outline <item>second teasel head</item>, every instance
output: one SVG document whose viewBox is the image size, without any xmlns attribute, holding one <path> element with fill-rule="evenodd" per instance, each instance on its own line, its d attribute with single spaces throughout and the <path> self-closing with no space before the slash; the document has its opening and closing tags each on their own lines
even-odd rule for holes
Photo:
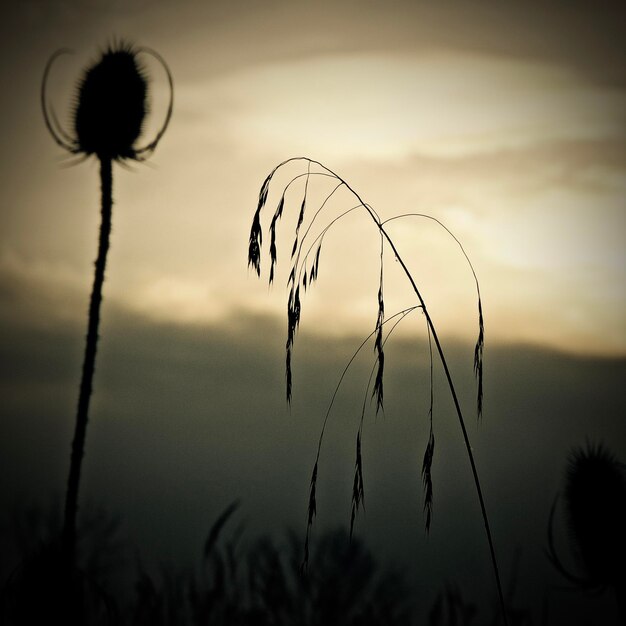
<svg viewBox="0 0 626 626">
<path fill-rule="evenodd" d="M 585 572 L 586 577 L 594 586 L 603 587 L 626 581 L 626 474 L 624 466 L 602 445 L 588 445 L 586 449 L 578 448 L 571 453 L 566 473 L 565 486 L 565 501 L 571 546 Z"/>
</svg>

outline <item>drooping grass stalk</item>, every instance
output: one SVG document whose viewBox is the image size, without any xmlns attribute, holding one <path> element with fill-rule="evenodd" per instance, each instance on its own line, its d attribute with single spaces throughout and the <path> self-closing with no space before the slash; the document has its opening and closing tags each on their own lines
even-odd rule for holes
<svg viewBox="0 0 626 626">
<path fill-rule="evenodd" d="M 436 347 L 443 367 L 462 432 L 480 506 L 486 534 L 500 602 L 504 620 L 507 624 L 506 612 L 503 593 L 493 540 L 481 485 L 469 437 L 456 391 L 445 355 L 434 325 L 421 295 L 414 280 L 391 239 L 383 227 L 381 225 L 380 229 L 390 246 L 407 277 L 423 309 L 431 335 Z M 481 341 L 484 331 L 481 323 L 480 330 L 479 348 L 482 352 L 482 345 Z M 478 408 L 482 411 L 482 397 L 479 393 Z M 479 388 L 482 388 L 482 378 L 479 376 Z"/>
<path fill-rule="evenodd" d="M 316 508 L 316 492 L 317 470 L 327 424 L 336 398 L 347 372 L 361 351 L 377 332 L 377 328 L 364 339 L 348 361 L 341 374 L 326 411 L 320 432 L 312 477 L 310 485 L 309 509 L 305 539 L 302 569 L 306 568 L 308 562 L 310 533 Z M 375 367 L 373 367 L 369 378 L 357 435 L 355 470 L 355 475 L 353 489 L 351 518 L 350 525 L 350 538 L 353 534 L 355 518 L 359 508 L 363 505 L 364 495 L 361 450 L 361 440 L 368 392 Z M 404 317 L 419 307 L 413 306 L 398 312 L 386 319 L 382 324 L 394 323 L 383 343 L 384 344 Z"/>
<path fill-rule="evenodd" d="M 361 446 L 365 416 L 368 398 L 372 380 L 377 369 L 377 362 L 375 362 L 371 369 L 364 395 L 358 429 L 357 432 L 355 462 L 355 472 L 353 484 L 352 503 L 350 523 L 350 538 L 353 535 L 354 525 L 359 508 L 364 508 L 364 485 L 362 463 Z M 393 320 L 393 324 L 381 344 L 381 349 L 383 349 L 396 328 L 404 319 L 408 315 L 420 307 L 414 306 L 403 310 L 393 315 L 382 322 L 382 326 Z M 379 331 L 376 328 L 368 337 L 366 341 Z M 364 344 L 361 345 L 358 350 L 360 351 Z"/>
<path fill-rule="evenodd" d="M 60 50 L 51 57 L 46 66 L 42 82 L 41 101 L 45 124 L 56 143 L 73 155 L 82 155 L 82 159 L 95 155 L 100 165 L 101 201 L 101 221 L 98 248 L 88 314 L 88 325 L 67 486 L 62 541 L 63 554 L 68 567 L 75 566 L 76 536 L 76 523 L 81 470 L 84 456 L 89 409 L 96 358 L 100 310 L 112 221 L 112 161 L 122 162 L 126 160 L 143 161 L 155 150 L 169 123 L 173 108 L 173 81 L 167 65 L 157 53 L 147 48 L 136 48 L 124 41 L 105 50 L 97 61 L 86 69 L 78 84 L 73 116 L 74 136 L 65 131 L 48 105 L 46 98 L 47 79 L 54 61 L 68 50 Z M 143 147 L 136 147 L 148 108 L 148 76 L 137 55 L 142 52 L 155 57 L 165 69 L 170 89 L 170 98 L 164 124 L 151 142 Z"/>
<path fill-rule="evenodd" d="M 432 509 L 432 484 L 430 472 L 434 450 L 434 437 L 432 427 L 432 346 L 433 342 L 444 371 L 463 437 L 481 510 L 504 623 L 508 623 L 496 554 L 479 477 L 465 422 L 451 374 L 439 337 L 422 295 L 413 277 L 379 216 L 344 179 L 318 161 L 304 157 L 296 157 L 285 160 L 274 168 L 266 178 L 261 187 L 257 209 L 254 215 L 249 241 L 248 263 L 260 276 L 260 263 L 262 239 L 261 212 L 267 201 L 270 183 L 278 170 L 289 163 L 303 161 L 307 164 L 307 172 L 293 177 L 285 187 L 270 226 L 270 284 L 273 279 L 277 254 L 275 241 L 277 222 L 282 216 L 285 203 L 285 195 L 293 183 L 301 177 L 305 177 L 305 185 L 299 213 L 291 256 L 292 267 L 287 284 L 289 291 L 287 312 L 288 328 L 286 347 L 286 380 L 287 400 L 290 401 L 292 389 L 291 358 L 295 334 L 299 325 L 301 314 L 300 285 L 305 291 L 318 276 L 320 253 L 325 233 L 340 219 L 354 210 L 364 209 L 375 224 L 381 236 L 381 241 L 387 244 L 408 280 L 426 319 L 431 355 L 431 383 L 430 434 L 422 469 L 426 498 L 427 530 L 430 524 Z M 339 187 L 345 187 L 358 203 L 330 221 L 309 247 L 301 262 L 301 251 L 312 225 Z M 383 255 L 381 250 L 380 277 L 378 295 L 378 311 L 374 333 L 376 337 L 375 346 L 378 367 L 373 392 L 378 411 L 383 405 L 383 381 L 384 355 L 382 334 L 384 321 L 383 274 Z M 482 415 L 484 325 L 479 285 L 474 269 L 460 242 L 439 220 L 421 215 L 435 220 L 455 239 L 470 266 L 476 283 L 478 299 L 479 331 L 474 353 L 474 369 L 477 380 L 477 415 Z M 338 182 L 314 215 L 303 237 L 298 237 L 303 223 L 310 179 L 315 176 L 326 177 Z M 319 448 L 311 479 L 307 528 L 307 535 L 316 512 L 316 486 L 318 471 Z M 361 500 L 362 476 L 355 476 L 356 502 Z M 360 431 L 357 437 L 357 475 L 360 471 L 360 448 L 361 440 Z M 316 250 L 312 264 L 307 270 L 307 262 L 314 246 Z M 322 171 L 311 171 L 312 166 L 320 167 Z M 306 563 L 308 544 L 304 547 Z"/>
</svg>

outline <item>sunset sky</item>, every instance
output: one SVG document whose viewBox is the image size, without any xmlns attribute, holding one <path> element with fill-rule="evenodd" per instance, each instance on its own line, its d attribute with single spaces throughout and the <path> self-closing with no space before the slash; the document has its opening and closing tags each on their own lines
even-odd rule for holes
<svg viewBox="0 0 626 626">
<path fill-rule="evenodd" d="M 203 324 L 236 318 L 239 311 L 283 312 L 284 292 L 279 285 L 271 294 L 245 270 L 247 235 L 260 184 L 272 167 L 288 157 L 306 155 L 337 171 L 384 218 L 407 212 L 429 213 L 444 222 L 464 244 L 481 281 L 489 339 L 547 345 L 572 352 L 623 354 L 626 349 L 624 251 L 626 178 L 624 60 L 620 21 L 609 8 L 589 11 L 584 3 L 522 7 L 467 3 L 249 3 L 85 2 L 23 2 L 4 21 L 2 148 L 3 196 L 0 272 L 5 281 L 43 286 L 54 295 L 51 313 L 81 316 L 95 250 L 98 215 L 96 162 L 62 168 L 64 154 L 46 133 L 39 106 L 40 78 L 49 54 L 64 46 L 76 52 L 57 61 L 50 78 L 50 102 L 71 133 L 71 102 L 79 73 L 113 37 L 121 37 L 154 48 L 167 60 L 175 81 L 175 112 L 167 134 L 149 164 L 116 169 L 114 227 L 106 295 L 124 307 L 158 319 Z M 469 338 L 474 332 L 473 283 L 454 243 L 432 223 L 406 219 L 391 228 L 445 334 Z M 320 293 L 305 305 L 313 324 L 332 300 L 335 332 L 354 327 L 355 319 L 367 330 L 375 317 L 375 299 L 365 281 L 376 274 L 377 237 L 370 237 L 372 249 L 358 243 L 372 231 L 363 214 L 335 232 L 347 254 L 323 263 Z M 152 114 L 144 138 L 162 121 L 167 94 L 164 72 L 146 56 L 153 83 Z M 287 255 L 292 236 L 285 230 L 278 240 Z M 345 281 L 359 273 L 363 281 L 349 290 Z M 390 292 L 401 294 L 407 287 L 399 281 Z"/>
<path fill-rule="evenodd" d="M 338 173 L 382 218 L 425 212 L 445 224 L 463 244 L 480 281 L 485 321 L 485 416 L 476 423 L 472 353 L 477 331 L 476 293 L 472 275 L 455 241 L 433 221 L 409 216 L 387 226 L 423 295 L 449 357 L 467 420 L 505 572 L 509 570 L 518 545 L 524 554 L 519 572 L 529 605 L 539 607 L 545 585 L 558 583 L 543 554 L 546 523 L 569 451 L 586 440 L 606 441 L 623 461 L 626 457 L 624 377 L 626 368 L 626 22 L 620 3 L 350 1 L 248 2 L 24 0 L 5 10 L 0 25 L 2 98 L 0 168 L 0 501 L 17 505 L 63 493 L 100 217 L 98 167 L 94 158 L 77 164 L 53 142 L 44 125 L 40 103 L 41 78 L 49 57 L 61 47 L 74 51 L 57 59 L 49 77 L 49 102 L 70 134 L 71 109 L 79 74 L 116 37 L 157 50 L 169 66 L 175 85 L 174 117 L 157 150 L 145 164 L 115 165 L 113 221 L 83 484 L 83 496 L 122 514 L 133 542 L 156 554 L 193 558 L 211 520 L 234 498 L 241 498 L 254 530 L 302 529 L 317 438 L 330 395 L 347 360 L 376 324 L 380 237 L 364 209 L 339 220 L 325 238 L 317 283 L 305 296 L 294 361 L 294 400 L 289 410 L 284 401 L 285 312 L 290 249 L 305 182 L 295 183 L 277 233 L 277 281 L 268 288 L 269 262 L 265 246 L 260 281 L 247 265 L 248 238 L 261 184 L 272 168 L 289 157 L 308 156 Z M 440 367 L 435 366 L 435 522 L 429 538 L 424 538 L 420 468 L 427 439 L 428 347 L 423 317 L 407 318 L 387 346 L 385 418 L 369 416 L 363 445 L 369 510 L 358 528 L 384 554 L 417 555 L 419 596 L 427 603 L 452 578 L 471 590 L 491 579 L 482 526 L 459 430 Z M 347 378 L 329 426 L 320 466 L 318 518 L 320 527 L 349 520 L 355 429 L 373 353 L 368 349 Z M 168 96 L 166 74 L 153 58 L 143 57 L 151 79 L 151 112 L 140 145 L 149 141 L 164 119 Z M 389 251 L 384 256 L 386 315 L 416 303 L 409 284 Z M 301 162 L 276 173 L 262 220 L 266 230 L 284 185 L 307 168 Z M 313 178 L 307 191 L 311 216 L 330 189 Z M 320 217 L 330 219 L 355 204 L 348 194 L 338 195 Z"/>
</svg>

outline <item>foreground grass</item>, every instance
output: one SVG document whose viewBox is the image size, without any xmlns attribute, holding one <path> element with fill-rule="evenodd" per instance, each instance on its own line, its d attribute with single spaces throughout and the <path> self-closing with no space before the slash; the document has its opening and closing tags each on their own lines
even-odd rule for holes
<svg viewBox="0 0 626 626">
<path fill-rule="evenodd" d="M 78 566 L 69 588 L 59 572 L 62 561 L 61 543 L 61 516 L 34 510 L 23 512 L 13 520 L 14 543 L 25 553 L 2 587 L 0 623 L 9 625 L 56 623 L 60 618 L 65 624 L 143 626 L 259 625 L 345 626 L 408 626 L 424 623 L 418 616 L 427 615 L 428 626 L 444 626 L 492 623 L 499 611 L 498 607 L 482 612 L 453 584 L 449 584 L 438 595 L 431 607 L 417 606 L 405 571 L 380 565 L 364 543 L 346 529 L 329 530 L 312 543 L 309 566 L 305 576 L 301 571 L 301 537 L 289 532 L 279 538 L 262 537 L 247 542 L 244 525 L 238 522 L 237 504 L 233 503 L 217 519 L 207 533 L 200 558 L 195 566 L 179 569 L 164 566 L 150 572 L 135 560 L 127 558 L 135 552 L 118 540 L 118 521 L 101 511 L 84 512 L 78 534 Z M 515 624 L 531 624 L 526 611 L 510 611 Z"/>
</svg>

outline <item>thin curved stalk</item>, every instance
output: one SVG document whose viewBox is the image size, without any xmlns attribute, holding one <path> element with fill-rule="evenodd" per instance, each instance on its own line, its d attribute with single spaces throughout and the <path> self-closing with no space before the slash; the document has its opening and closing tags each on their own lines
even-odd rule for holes
<svg viewBox="0 0 626 626">
<path fill-rule="evenodd" d="M 382 225 L 378 224 L 379 230 L 386 239 L 407 277 L 420 303 L 443 367 L 457 414 L 468 456 L 480 505 L 491 556 L 501 608 L 505 624 L 508 624 L 506 613 L 503 593 L 495 551 L 481 486 L 469 438 L 455 388 L 443 350 L 433 323 L 427 310 L 423 299 L 407 267 L 398 252 L 393 242 Z"/>
<path fill-rule="evenodd" d="M 356 199 L 367 212 L 378 228 L 382 238 L 386 240 L 408 279 L 417 297 L 426 319 L 430 335 L 435 344 L 443 367 L 459 421 L 478 497 L 487 538 L 504 623 L 508 626 L 508 621 L 497 560 L 480 481 L 464 419 L 450 371 L 437 333 L 422 296 L 410 272 L 385 228 L 384 224 L 373 209 L 363 201 L 359 194 L 341 177 L 320 162 L 306 157 L 292 157 L 275 166 L 266 178 L 262 186 L 250 236 L 250 244 L 248 262 L 260 275 L 260 258 L 261 230 L 259 218 L 261 210 L 266 202 L 270 183 L 277 170 L 289 163 L 299 161 L 306 161 L 308 165 L 306 174 L 307 178 L 313 174 L 310 170 L 311 164 L 315 164 L 339 181 Z M 475 369 L 479 378 L 478 411 L 480 416 L 482 405 L 482 350 L 483 332 L 482 311 L 479 293 L 479 339 L 475 353 Z M 288 382 L 287 396 L 289 401 L 291 391 L 290 386 L 290 348 L 299 317 L 299 300 L 296 309 L 290 305 L 288 311 L 296 321 L 290 327 L 291 332 L 287 346 L 288 356 L 287 360 Z M 315 484 L 317 473 L 317 463 L 315 464 L 311 484 L 311 494 L 309 508 L 309 525 L 315 512 Z M 469 259 L 461 246 L 468 263 Z M 295 265 L 292 271 L 295 280 Z M 470 266 L 476 278 L 471 262 Z M 454 239 L 460 244 L 453 234 Z"/>
<path fill-rule="evenodd" d="M 92 392 L 92 383 L 95 367 L 100 309 L 111 228 L 112 204 L 112 162 L 110 158 L 100 157 L 101 194 L 101 220 L 98 253 L 95 263 L 94 278 L 89 309 L 88 324 L 74 435 L 71 453 L 70 469 L 68 478 L 65 507 L 65 514 L 62 540 L 64 554 L 69 564 L 73 564 L 75 557 L 76 533 L 76 522 L 78 506 L 78 496 L 82 461 L 84 454 L 89 404 Z"/>
<path fill-rule="evenodd" d="M 333 393 L 323 421 L 319 437 L 313 472 L 310 485 L 310 492 L 309 507 L 307 515 L 307 528 L 305 538 L 305 556 L 301 566 L 301 571 L 305 571 L 308 564 L 309 546 L 309 542 L 313 519 L 316 514 L 316 486 L 318 467 L 322 445 L 328 421 L 337 395 L 344 379 L 351 366 L 363 348 L 378 331 L 378 329 L 374 329 L 362 342 L 346 364 Z M 399 317 L 394 323 L 392 327 L 384 341 L 385 343 L 390 335 L 399 323 L 406 315 L 419 307 L 413 306 L 398 312 L 383 321 L 382 326 Z M 366 398 L 364 402 L 358 433 L 359 443 L 362 431 L 365 411 Z M 367 396 L 374 369 L 373 367 L 368 384 L 366 395 Z M 352 516 L 350 538 L 352 534 L 354 519 L 354 512 Z M 363 501 L 361 496 L 359 501 Z"/>
<path fill-rule="evenodd" d="M 480 481 L 465 422 L 455 388 L 445 355 L 434 325 L 428 311 L 424 300 L 408 268 L 399 253 L 393 241 L 378 218 L 368 205 L 364 203 L 359 194 L 343 181 L 346 186 L 364 206 L 377 226 L 381 234 L 389 245 L 396 259 L 402 268 L 410 283 L 418 299 L 424 314 L 443 367 L 457 414 L 470 464 L 480 506 L 488 542 L 504 623 L 508 624 L 502 587 L 496 555 Z M 344 180 L 338 176 L 338 180 Z M 326 169 L 324 165 L 318 164 Z"/>
</svg>

